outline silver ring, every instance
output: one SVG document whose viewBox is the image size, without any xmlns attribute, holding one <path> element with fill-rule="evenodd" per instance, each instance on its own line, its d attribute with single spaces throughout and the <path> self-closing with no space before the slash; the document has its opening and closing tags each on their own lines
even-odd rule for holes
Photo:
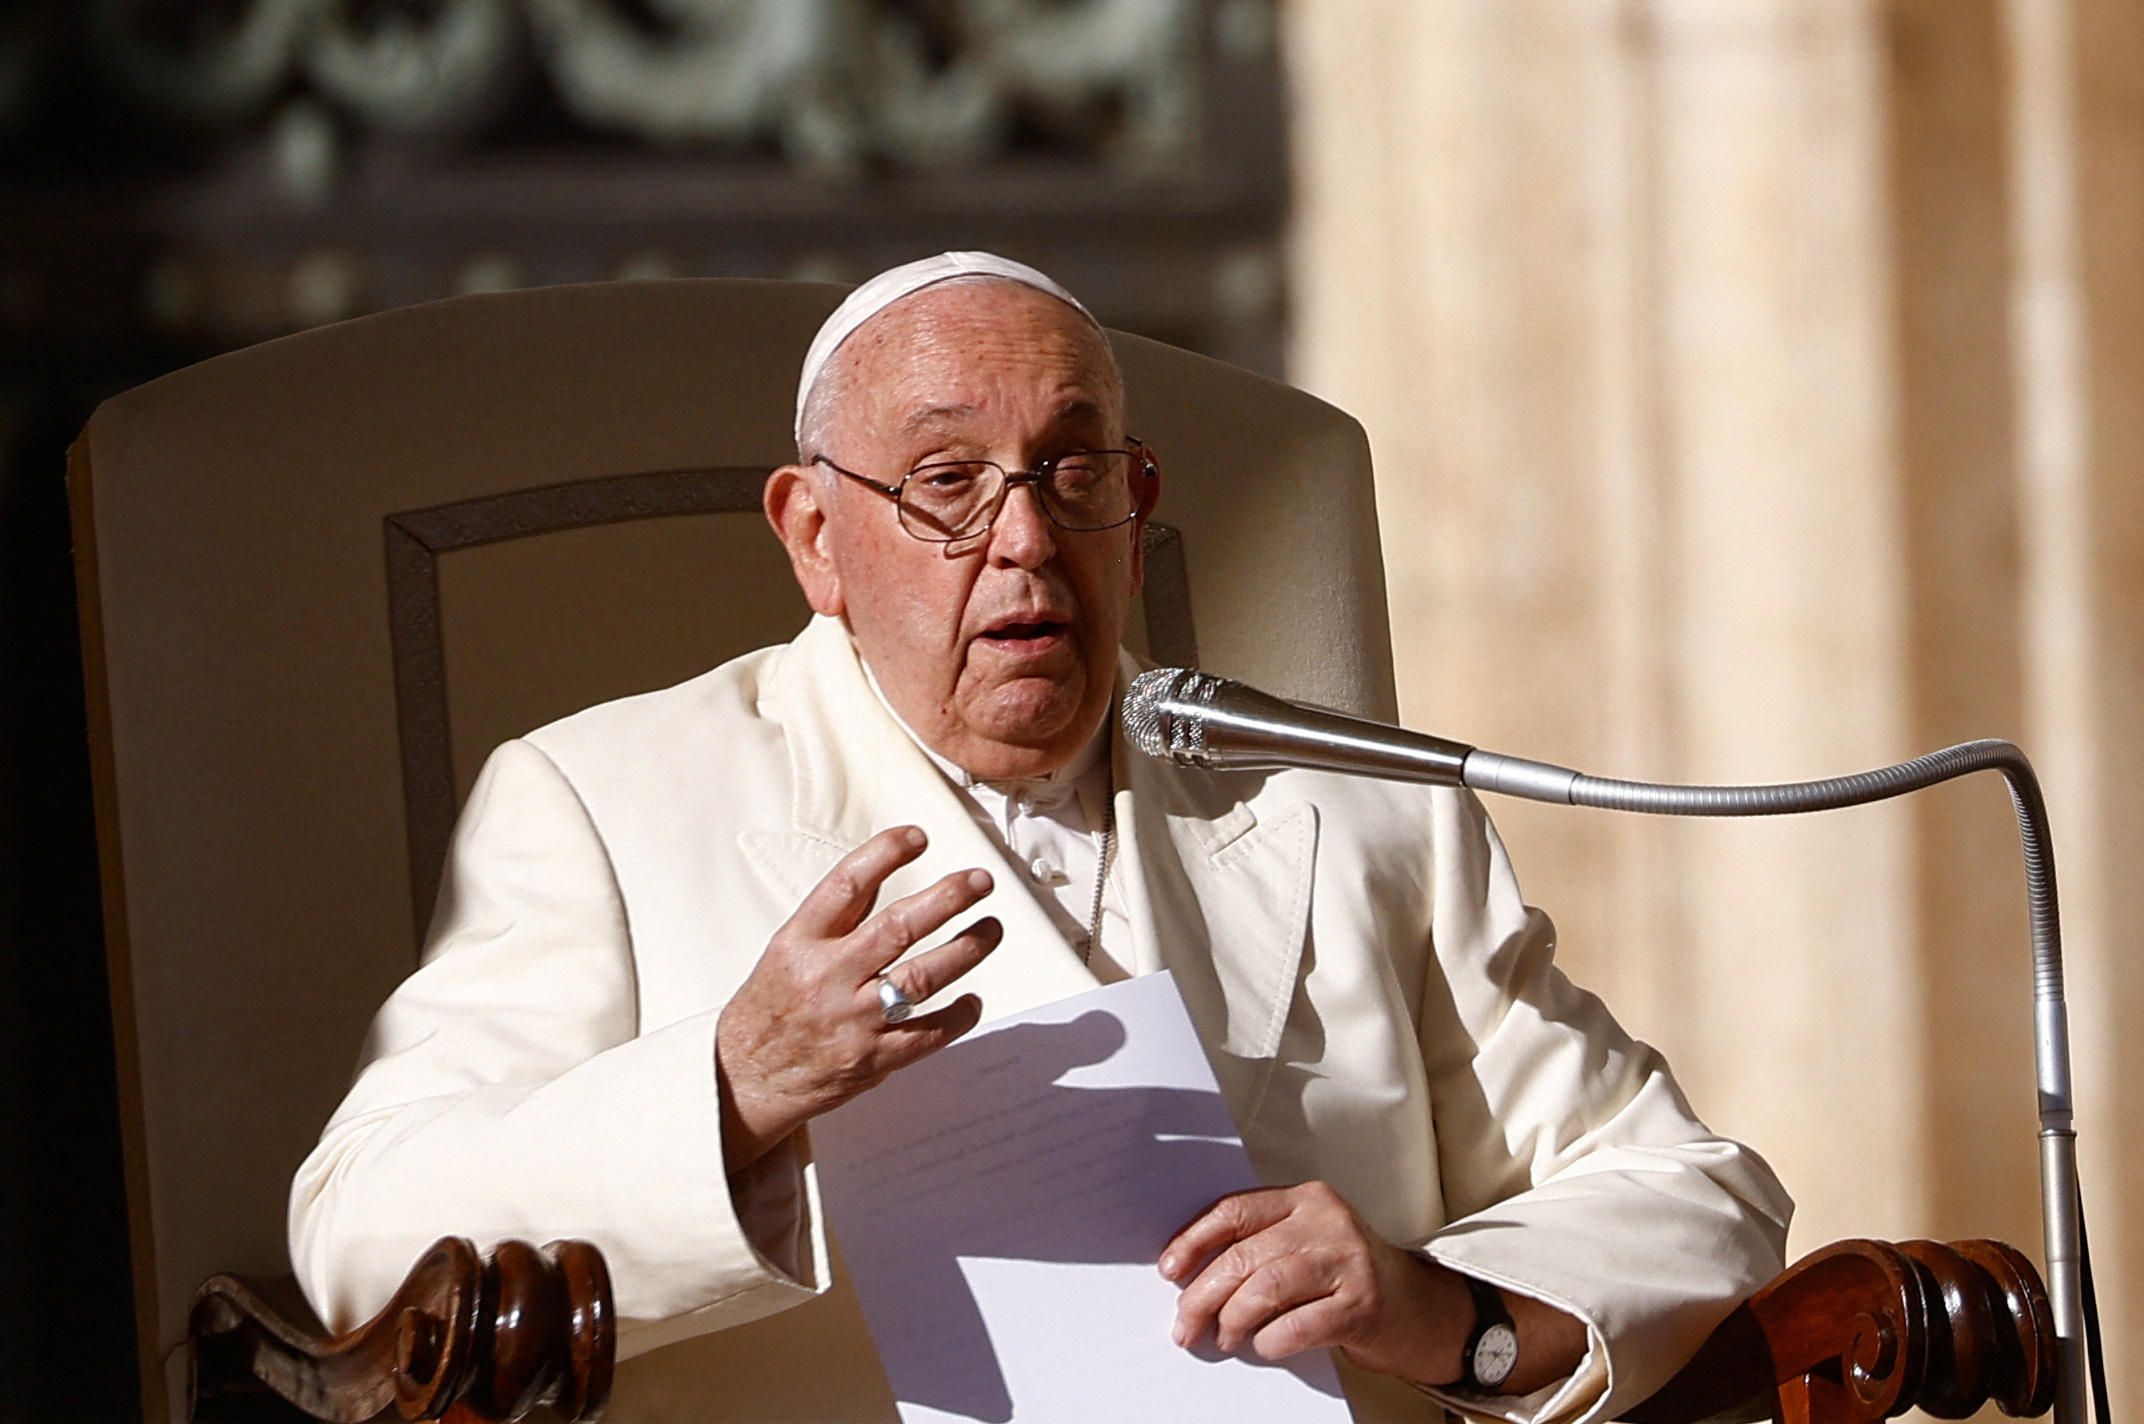
<svg viewBox="0 0 2144 1424">
<path fill-rule="evenodd" d="M 883 1020 L 890 1025 L 898 1024 L 909 1018 L 915 1011 L 915 1005 L 894 981 L 882 975 L 877 978 L 877 992 Z"/>
</svg>

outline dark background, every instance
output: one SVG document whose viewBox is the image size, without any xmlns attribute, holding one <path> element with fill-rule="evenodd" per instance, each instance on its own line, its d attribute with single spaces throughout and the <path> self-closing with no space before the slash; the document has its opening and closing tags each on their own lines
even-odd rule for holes
<svg viewBox="0 0 2144 1424">
<path fill-rule="evenodd" d="M 677 0 L 589 0 L 550 9 L 513 0 L 338 0 L 297 21 L 294 0 L 0 2 L 0 1281 L 0 1418 L 38 1421 L 139 1419 L 122 1165 L 64 484 L 65 448 L 101 400 L 168 370 L 303 327 L 466 291 L 560 282 L 719 274 L 847 280 L 947 247 L 985 247 L 1040 264 L 1080 293 L 1106 322 L 1279 375 L 1285 310 L 1278 255 L 1286 211 L 1283 101 L 1269 0 L 1041 0 L 1009 9 L 956 0 L 760 0 L 756 14 L 809 8 L 827 23 L 801 50 Z M 609 54 L 609 86 L 584 74 L 597 51 Z M 698 96 L 744 96 L 718 113 Z"/>
</svg>

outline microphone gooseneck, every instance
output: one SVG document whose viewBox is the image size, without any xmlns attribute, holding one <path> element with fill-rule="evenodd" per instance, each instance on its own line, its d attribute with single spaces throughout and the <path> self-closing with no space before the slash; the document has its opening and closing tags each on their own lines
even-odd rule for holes
<svg viewBox="0 0 2144 1424">
<path fill-rule="evenodd" d="M 1763 816 L 1839 809 L 1898 796 L 1973 772 L 1998 770 L 2008 785 L 2023 842 L 2034 971 L 2034 1020 L 2044 1247 L 2061 1361 L 2055 1424 L 2084 1424 L 2086 1349 L 2098 1376 L 2102 1348 L 2096 1311 L 2088 1311 L 2090 1264 L 2082 1248 L 2083 1220 L 2077 1169 L 2067 1019 L 2052 841 L 2040 785 L 2027 756 L 2011 742 L 1993 739 L 1964 743 L 1894 766 L 1826 780 L 1766 785 L 1718 786 L 1658 784 L 1589 776 L 1569 768 L 1482 750 L 1452 741 L 1285 700 L 1195 669 L 1161 668 L 1138 675 L 1127 690 L 1122 713 L 1127 735 L 1144 753 L 1180 765 L 1216 770 L 1301 768 L 1486 791 L 1546 802 L 1643 813 L 1691 816 Z M 2108 1400 L 2096 1389 L 2092 1401 L 2100 1424 L 2108 1424 Z"/>
</svg>

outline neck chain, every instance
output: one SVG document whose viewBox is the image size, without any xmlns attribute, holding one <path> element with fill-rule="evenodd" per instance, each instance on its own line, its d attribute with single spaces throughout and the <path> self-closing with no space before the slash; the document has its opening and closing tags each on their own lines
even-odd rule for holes
<svg viewBox="0 0 2144 1424">
<path fill-rule="evenodd" d="M 1088 932 L 1078 945 L 1082 964 L 1089 964 L 1094 950 L 1099 943 L 1102 922 L 1104 892 L 1115 842 L 1113 759 L 1105 780 L 1105 811 Z"/>
</svg>

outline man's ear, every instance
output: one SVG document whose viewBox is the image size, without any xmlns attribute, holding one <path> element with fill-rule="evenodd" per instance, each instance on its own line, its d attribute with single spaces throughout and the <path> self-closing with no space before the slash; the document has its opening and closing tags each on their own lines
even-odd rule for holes
<svg viewBox="0 0 2144 1424">
<path fill-rule="evenodd" d="M 1127 439 L 1127 446 L 1134 454 L 1136 467 L 1133 476 L 1135 482 L 1136 510 L 1131 527 L 1131 592 L 1137 595 L 1144 587 L 1144 529 L 1159 500 L 1161 489 L 1161 471 L 1159 459 L 1150 447 L 1135 439 Z"/>
<path fill-rule="evenodd" d="M 808 467 L 792 464 L 772 471 L 763 489 L 763 508 L 772 527 L 786 550 L 795 577 L 814 613 L 838 617 L 845 613 L 845 600 L 837 566 L 832 554 L 828 513 L 823 503 L 825 489 Z"/>
</svg>

